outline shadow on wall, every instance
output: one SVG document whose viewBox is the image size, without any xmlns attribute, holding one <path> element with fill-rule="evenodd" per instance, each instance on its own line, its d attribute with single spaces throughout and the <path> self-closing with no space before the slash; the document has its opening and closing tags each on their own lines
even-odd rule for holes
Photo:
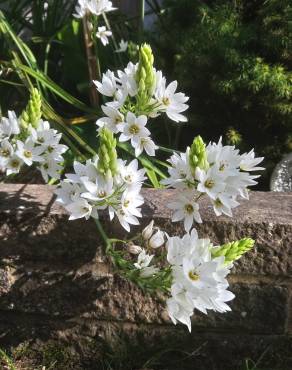
<svg viewBox="0 0 292 370">
<path fill-rule="evenodd" d="M 99 266 L 101 253 L 96 231 L 93 224 L 84 222 L 83 227 L 74 228 L 73 224 L 67 221 L 68 216 L 51 212 L 54 201 L 53 194 L 46 206 L 40 204 L 34 196 L 25 192 L 25 185 L 14 193 L 0 192 L 0 307 L 0 347 L 16 346 L 24 341 L 30 340 L 41 337 L 50 339 L 51 333 L 59 330 L 63 331 L 75 324 L 66 319 L 94 310 L 93 302 L 102 297 L 105 291 L 104 283 L 106 279 L 97 275 L 101 273 Z M 40 333 L 34 332 L 37 327 Z M 10 206 L 5 209 L 6 204 Z"/>
</svg>

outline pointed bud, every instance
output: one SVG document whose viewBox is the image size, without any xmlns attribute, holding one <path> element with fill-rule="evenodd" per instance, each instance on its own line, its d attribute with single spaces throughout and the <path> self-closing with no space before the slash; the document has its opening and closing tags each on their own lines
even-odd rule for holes
<svg viewBox="0 0 292 370">
<path fill-rule="evenodd" d="M 206 146 L 201 136 L 198 136 L 194 138 L 194 139 L 189 152 L 189 161 L 190 165 L 194 171 L 197 167 L 198 167 L 203 170 L 207 170 L 209 168 L 209 164 L 207 159 Z"/>
<path fill-rule="evenodd" d="M 98 168 L 99 172 L 105 176 L 114 176 L 117 172 L 117 160 L 116 143 L 116 139 L 114 139 L 113 133 L 105 127 L 99 131 L 100 140 L 100 144 L 98 154 L 99 159 L 98 164 Z"/>
<path fill-rule="evenodd" d="M 154 220 L 153 220 L 148 224 L 150 225 L 148 225 L 143 229 L 142 234 L 143 239 L 147 241 L 148 240 L 149 240 L 152 235 L 153 231 Z"/>
<path fill-rule="evenodd" d="M 211 251 L 212 257 L 215 258 L 220 256 L 224 256 L 225 258 L 225 264 L 228 264 L 234 262 L 234 261 L 239 259 L 242 255 L 249 251 L 254 245 L 255 241 L 249 238 L 245 238 L 238 241 L 228 243 L 221 246 L 212 248 Z"/>
<path fill-rule="evenodd" d="M 159 230 L 150 238 L 149 242 L 149 246 L 152 248 L 157 248 L 161 247 L 164 243 L 164 232 L 163 232 L 160 230 Z"/>
<path fill-rule="evenodd" d="M 37 128 L 42 115 L 42 113 L 41 109 L 42 103 L 41 96 L 39 92 L 35 87 L 31 91 L 29 101 L 25 109 L 22 113 L 20 119 L 21 125 L 23 129 L 27 129 L 30 123 L 34 128 Z"/>
<path fill-rule="evenodd" d="M 138 94 L 137 98 L 140 106 L 142 107 L 147 105 L 152 97 L 155 86 L 156 79 L 156 75 L 153 67 L 154 59 L 151 47 L 147 44 L 143 44 L 140 48 L 139 53 L 139 60 L 138 67 L 136 75 L 136 80 L 138 87 Z"/>
<path fill-rule="evenodd" d="M 127 246 L 127 251 L 132 254 L 136 255 L 141 253 L 142 252 L 142 248 L 139 246 L 132 243 L 129 243 Z"/>
</svg>

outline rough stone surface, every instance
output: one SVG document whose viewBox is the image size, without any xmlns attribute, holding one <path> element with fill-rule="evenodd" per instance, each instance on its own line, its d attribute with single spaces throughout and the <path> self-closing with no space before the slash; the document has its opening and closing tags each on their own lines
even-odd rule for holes
<svg viewBox="0 0 292 370">
<path fill-rule="evenodd" d="M 16 349 L 26 343 L 35 351 L 60 343 L 67 348 L 74 363 L 69 369 L 95 369 L 92 360 L 97 361 L 105 346 L 111 346 L 126 341 L 148 351 L 161 348 L 175 348 L 179 342 L 182 349 L 195 353 L 183 368 L 235 370 L 244 357 L 256 359 L 269 347 L 267 358 L 281 365 L 280 370 L 292 369 L 291 355 L 285 357 L 292 345 L 292 302 L 292 194 L 251 192 L 249 202 L 245 201 L 234 212 L 234 218 L 222 217 L 216 218 L 209 204 L 203 200 L 200 204 L 203 224 L 197 226 L 200 237 L 208 237 L 216 244 L 248 236 L 256 239 L 256 248 L 237 263 L 230 279 L 231 289 L 237 296 L 231 304 L 232 312 L 224 314 L 209 313 L 208 317 L 196 311 L 193 318 L 193 332 L 191 336 L 183 326 L 174 327 L 170 322 L 164 307 L 163 299 L 143 293 L 137 287 L 115 274 L 103 253 L 94 222 L 81 220 L 70 222 L 65 210 L 54 202 L 52 188 L 36 185 L 0 185 L 0 190 L 0 347 Z M 143 210 L 144 217 L 140 229 L 154 217 L 156 224 L 171 234 L 184 234 L 183 225 L 170 223 L 170 211 L 166 206 L 167 202 L 175 196 L 175 190 L 144 190 L 146 201 Z M 116 222 L 104 221 L 107 232 L 113 236 L 122 238 L 125 233 Z M 164 369 L 179 369 L 174 364 Z M 237 356 L 230 356 L 236 350 Z M 68 369 L 63 365 L 62 370 Z"/>
</svg>

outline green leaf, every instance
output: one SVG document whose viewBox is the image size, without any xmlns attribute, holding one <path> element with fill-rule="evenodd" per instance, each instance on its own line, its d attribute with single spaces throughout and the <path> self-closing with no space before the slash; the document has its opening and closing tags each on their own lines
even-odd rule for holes
<svg viewBox="0 0 292 370">
<path fill-rule="evenodd" d="M 162 187 L 158 180 L 155 172 L 154 171 L 147 168 L 145 169 L 148 177 L 152 184 L 154 188 L 160 188 Z"/>
<path fill-rule="evenodd" d="M 16 67 L 33 77 L 44 86 L 67 102 L 85 112 L 90 113 L 96 112 L 95 110 L 89 107 L 85 104 L 76 98 L 74 97 L 64 90 L 59 86 L 43 73 L 40 70 L 36 71 L 31 68 L 21 64 L 16 63 Z"/>
</svg>

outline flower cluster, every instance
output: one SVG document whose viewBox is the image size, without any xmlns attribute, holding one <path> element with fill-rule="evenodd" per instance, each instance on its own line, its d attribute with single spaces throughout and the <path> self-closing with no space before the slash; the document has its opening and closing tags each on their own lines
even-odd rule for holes
<svg viewBox="0 0 292 370">
<path fill-rule="evenodd" d="M 174 81 L 167 85 L 166 80 L 161 71 L 157 71 L 153 66 L 153 57 L 151 49 L 148 45 L 143 45 L 140 49 L 140 54 L 139 63 L 135 64 L 130 62 L 123 71 L 119 70 L 116 74 L 109 70 L 102 76 L 102 81 L 94 81 L 99 93 L 110 99 L 102 108 L 105 117 L 100 118 L 97 122 L 98 128 L 106 127 L 114 133 L 119 135 L 120 142 L 130 141 L 137 157 L 145 150 L 149 156 L 154 156 L 157 148 L 150 136 L 150 131 L 146 126 L 149 118 L 158 116 L 163 112 L 172 120 L 176 122 L 184 122 L 188 119 L 181 113 L 188 109 L 187 100 L 189 99 L 182 93 L 176 93 L 177 81 Z"/>
<path fill-rule="evenodd" d="M 68 147 L 59 143 L 62 135 L 55 130 L 50 128 L 49 122 L 40 119 L 33 123 L 26 126 L 21 118 L 18 119 L 14 111 L 8 111 L 8 118 L 3 117 L 0 122 L 0 170 L 4 172 L 8 175 L 18 173 L 23 165 L 32 166 L 34 163 L 40 171 L 45 181 L 48 182 L 49 177 L 59 179 L 64 159 L 62 156 Z"/>
<path fill-rule="evenodd" d="M 238 196 L 248 199 L 248 186 L 255 185 L 258 175 L 252 175 L 248 172 L 264 169 L 257 166 L 264 158 L 256 158 L 253 149 L 249 153 L 239 154 L 238 150 L 233 146 L 223 146 L 220 138 L 219 143 L 211 143 L 206 147 L 202 139 L 198 136 L 194 141 L 191 147 L 187 149 L 185 153 L 175 153 L 169 160 L 170 165 L 169 170 L 169 178 L 162 180 L 163 184 L 180 190 L 177 200 L 168 205 L 173 211 L 172 221 L 184 221 L 184 226 L 186 231 L 190 230 L 194 221 L 201 223 L 198 200 L 202 195 L 207 195 L 211 201 L 215 214 L 218 216 L 224 214 L 232 217 L 232 208 L 238 206 Z"/>
<path fill-rule="evenodd" d="M 103 129 L 100 133 L 100 148 L 98 156 L 89 160 L 84 164 L 74 161 L 74 173 L 65 175 L 65 179 L 61 181 L 60 186 L 55 192 L 58 196 L 57 201 L 64 205 L 67 210 L 70 214 L 70 220 L 93 217 L 98 219 L 100 211 L 108 210 L 111 221 L 116 215 L 121 225 L 128 231 L 130 231 L 130 225 L 135 225 L 139 224 L 137 217 L 142 217 L 140 207 L 144 201 L 140 193 L 144 178 L 145 170 L 138 168 L 138 161 L 135 159 L 127 165 L 125 161 L 116 158 L 115 141 L 110 131 Z"/>
<path fill-rule="evenodd" d="M 82 18 L 88 13 L 90 13 L 96 16 L 112 11 L 116 9 L 112 5 L 112 1 L 106 0 L 78 0 L 78 2 L 75 9 L 75 14 L 73 15 L 77 18 Z"/>
<path fill-rule="evenodd" d="M 234 298 L 234 294 L 227 290 L 229 285 L 226 276 L 229 274 L 232 263 L 226 264 L 224 256 L 212 257 L 212 250 L 213 248 L 208 239 L 199 239 L 196 230 L 193 229 L 190 234 L 186 234 L 183 238 L 176 237 L 169 237 L 167 244 L 167 248 L 168 252 L 167 257 L 168 262 L 172 265 L 172 274 L 173 278 L 171 288 L 171 296 L 167 302 L 168 313 L 175 325 L 178 321 L 186 325 L 191 332 L 191 317 L 195 308 L 207 315 L 207 310 L 214 310 L 222 313 L 230 310 L 230 308 L 226 303 Z"/>
</svg>

